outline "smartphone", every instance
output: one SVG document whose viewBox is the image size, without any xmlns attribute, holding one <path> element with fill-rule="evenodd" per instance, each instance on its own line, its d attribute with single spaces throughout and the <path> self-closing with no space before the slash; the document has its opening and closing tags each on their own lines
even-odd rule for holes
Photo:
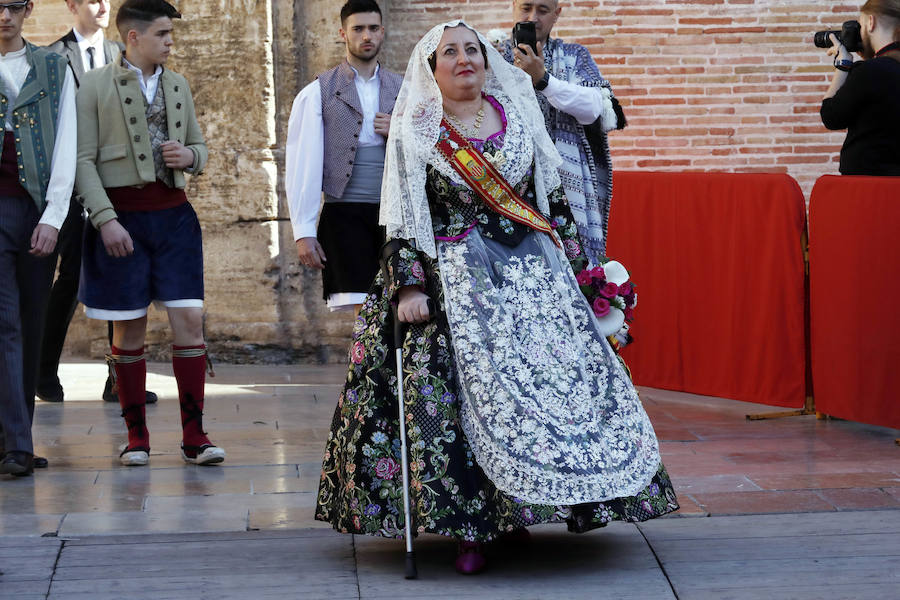
<svg viewBox="0 0 900 600">
<path fill-rule="evenodd" d="M 537 52 L 535 23 L 527 21 L 515 23 L 513 30 L 513 39 L 516 45 L 523 44 L 529 45 L 536 54 Z"/>
</svg>

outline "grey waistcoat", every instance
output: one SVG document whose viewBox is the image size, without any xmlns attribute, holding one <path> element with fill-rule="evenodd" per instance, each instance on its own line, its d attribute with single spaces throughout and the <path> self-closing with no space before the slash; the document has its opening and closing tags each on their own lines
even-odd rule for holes
<svg viewBox="0 0 900 600">
<path fill-rule="evenodd" d="M 375 146 L 361 146 L 357 148 L 351 177 L 348 179 L 341 197 L 335 197 L 325 194 L 325 202 L 346 202 L 376 204 L 380 203 L 381 187 L 382 182 L 386 147 L 382 145 Z"/>
<path fill-rule="evenodd" d="M 346 187 L 352 175 L 363 117 L 362 109 L 354 81 L 355 73 L 346 60 L 318 77 L 321 91 L 325 146 L 323 176 L 323 193 L 333 198 L 342 198 Z M 378 73 L 380 87 L 379 98 L 379 112 L 391 114 L 403 77 L 380 66 Z"/>
<path fill-rule="evenodd" d="M 154 166 L 157 178 L 171 188 L 175 186 L 172 170 L 167 167 L 163 156 L 161 146 L 169 137 L 164 89 L 160 84 L 157 89 L 153 102 L 148 104 L 144 96 L 144 101 L 154 162 Z"/>
</svg>

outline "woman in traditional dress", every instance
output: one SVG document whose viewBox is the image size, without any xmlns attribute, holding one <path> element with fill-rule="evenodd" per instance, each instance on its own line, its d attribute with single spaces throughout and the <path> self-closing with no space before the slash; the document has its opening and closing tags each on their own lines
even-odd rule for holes
<svg viewBox="0 0 900 600">
<path fill-rule="evenodd" d="M 405 338 L 403 367 L 409 448 L 413 531 L 442 534 L 460 541 L 456 569 L 465 574 L 484 568 L 483 544 L 504 535 L 527 536 L 525 526 L 564 521 L 572 532 L 585 532 L 614 520 L 643 521 L 678 509 L 671 482 L 660 459 L 656 436 L 635 390 L 578 286 L 573 269 L 586 263 L 556 170 L 561 160 L 548 135 L 527 74 L 506 63 L 485 39 L 459 20 L 434 27 L 414 48 L 393 115 L 384 174 L 381 215 L 393 248 L 387 260 L 387 278 L 379 273 L 355 323 L 347 381 L 340 396 L 325 451 L 316 515 L 342 532 L 403 538 L 404 526 L 392 307 L 396 303 L 400 321 L 412 323 Z M 437 307 L 430 315 L 428 299 Z"/>
</svg>

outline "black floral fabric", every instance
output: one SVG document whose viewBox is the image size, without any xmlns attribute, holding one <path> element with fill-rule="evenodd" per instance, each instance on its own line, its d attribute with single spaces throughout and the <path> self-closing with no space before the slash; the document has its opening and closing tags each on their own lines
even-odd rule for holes
<svg viewBox="0 0 900 600">
<path fill-rule="evenodd" d="M 477 465 L 460 425 L 458 385 L 450 333 L 446 319 L 437 262 L 403 242 L 387 261 L 388 280 L 379 272 L 356 321 L 349 356 L 347 379 L 340 395 L 326 445 L 315 516 L 342 532 L 400 538 L 404 533 L 396 368 L 394 357 L 392 302 L 401 286 L 419 286 L 436 302 L 437 312 L 428 323 L 409 326 L 403 346 L 404 405 L 408 440 L 413 531 L 440 534 L 467 541 L 487 541 L 519 528 L 542 523 L 566 523 L 570 531 L 585 532 L 615 520 L 642 521 L 675 511 L 679 506 L 669 477 L 662 463 L 649 485 L 636 496 L 574 506 L 530 505 L 497 489 Z M 483 236 L 514 246 L 526 235 L 543 235 L 516 223 L 504 223 L 466 187 L 458 185 L 431 168 L 426 182 L 437 236 L 462 236 L 473 224 Z M 563 241 L 566 254 L 575 269 L 585 263 L 576 228 L 561 189 L 551 195 L 549 217 Z M 522 197 L 533 203 L 533 181 L 530 173 L 514 186 Z M 489 139 L 483 147 L 487 152 L 498 150 Z"/>
</svg>

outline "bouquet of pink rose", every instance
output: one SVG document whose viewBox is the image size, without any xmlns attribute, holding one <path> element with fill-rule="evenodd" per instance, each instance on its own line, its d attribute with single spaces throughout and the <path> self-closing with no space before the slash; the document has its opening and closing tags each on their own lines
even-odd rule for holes
<svg viewBox="0 0 900 600">
<path fill-rule="evenodd" d="M 589 269 L 585 268 L 575 275 L 581 290 L 590 304 L 601 326 L 601 330 L 605 336 L 617 334 L 626 323 L 633 320 L 637 297 L 634 284 L 630 283 L 628 271 L 618 261 L 609 261 Z"/>
</svg>

